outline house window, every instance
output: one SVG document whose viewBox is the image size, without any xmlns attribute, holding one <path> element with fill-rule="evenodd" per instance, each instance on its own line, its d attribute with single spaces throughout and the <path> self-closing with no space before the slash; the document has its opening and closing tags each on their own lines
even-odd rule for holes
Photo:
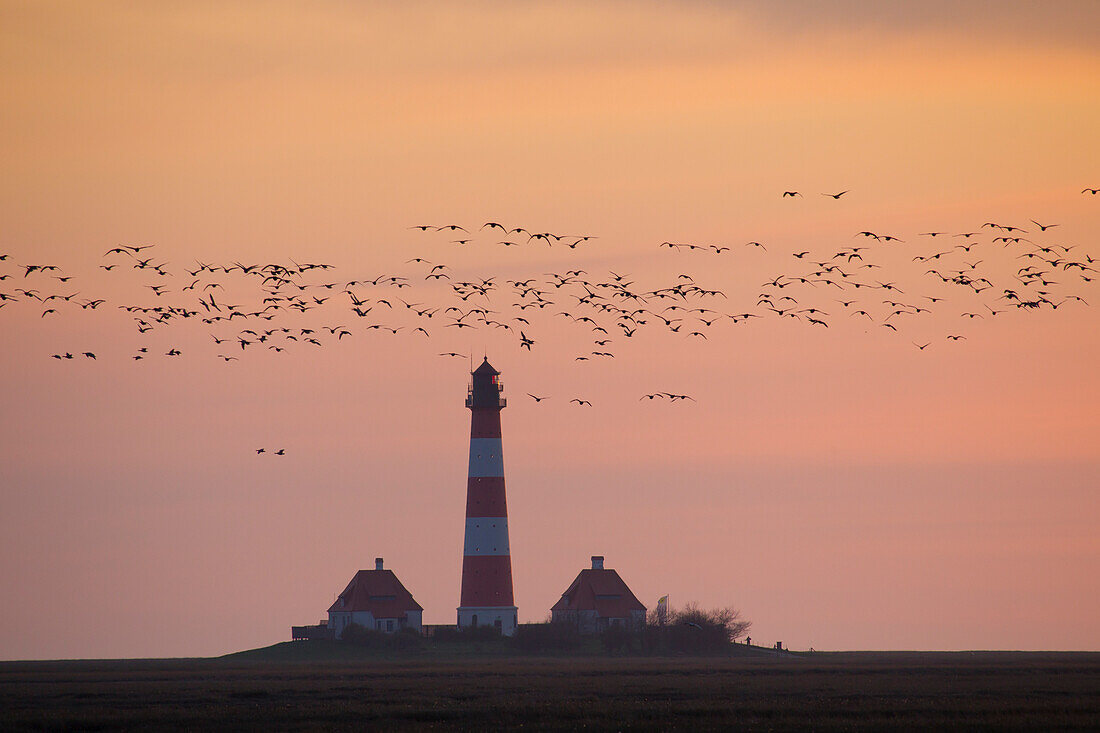
<svg viewBox="0 0 1100 733">
<path fill-rule="evenodd" d="M 387 620 L 387 631 L 392 632 L 394 628 L 394 622 L 392 619 L 388 619 L 390 620 Z"/>
</svg>

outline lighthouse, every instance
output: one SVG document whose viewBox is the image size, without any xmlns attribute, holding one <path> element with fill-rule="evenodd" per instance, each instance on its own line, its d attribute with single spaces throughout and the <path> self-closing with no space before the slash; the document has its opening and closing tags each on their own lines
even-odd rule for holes
<svg viewBox="0 0 1100 733">
<path fill-rule="evenodd" d="M 517 608 L 514 604 L 507 518 L 501 432 L 500 411 L 506 405 L 499 373 L 486 360 L 472 373 L 465 404 L 472 413 L 461 593 L 460 605 L 457 610 L 458 628 L 484 626 L 495 627 L 508 637 L 515 633 L 517 625 Z"/>
</svg>

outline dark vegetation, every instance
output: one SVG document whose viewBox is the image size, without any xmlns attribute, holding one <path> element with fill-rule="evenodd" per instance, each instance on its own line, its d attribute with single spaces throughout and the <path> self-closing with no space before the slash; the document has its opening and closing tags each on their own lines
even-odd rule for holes
<svg viewBox="0 0 1100 733">
<path fill-rule="evenodd" d="M 290 641 L 267 649 L 211 660 L 152 660 L 0 663 L 0 730 L 355 730 L 496 730 L 523 727 L 538 730 L 716 730 L 734 727 L 763 730 L 1095 730 L 1100 722 L 1100 653 L 866 653 L 708 657 L 459 656 L 384 657 L 363 646 Z M 428 649 L 457 649 L 463 645 L 435 644 Z"/>
<path fill-rule="evenodd" d="M 735 641 L 749 626 L 732 608 L 704 611 L 692 604 L 671 615 L 667 622 L 647 624 L 644 629 L 630 630 L 621 626 L 611 626 L 594 635 L 582 635 L 574 625 L 566 623 L 521 624 L 513 638 L 503 637 L 495 627 L 458 629 L 454 627 L 436 627 L 431 636 L 425 637 L 412 630 L 404 630 L 391 634 L 376 631 L 351 623 L 337 644 L 381 656 L 500 655 L 687 655 L 699 656 L 754 653 L 746 647 L 736 645 Z M 297 643 L 316 645 L 326 642 L 311 641 Z"/>
</svg>

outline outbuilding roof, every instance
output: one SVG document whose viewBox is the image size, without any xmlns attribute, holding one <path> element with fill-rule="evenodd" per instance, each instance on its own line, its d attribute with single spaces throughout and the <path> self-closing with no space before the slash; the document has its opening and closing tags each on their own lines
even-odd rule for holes
<svg viewBox="0 0 1100 733">
<path fill-rule="evenodd" d="M 375 570 L 359 570 L 328 611 L 335 612 L 370 611 L 375 618 L 402 618 L 407 611 L 422 611 L 423 607 L 419 605 L 390 569 L 377 569 Z"/>
<path fill-rule="evenodd" d="M 598 616 L 604 618 L 628 618 L 631 611 L 645 611 L 646 607 L 639 601 L 614 569 L 584 569 L 577 577 L 550 611 L 586 611 L 595 610 Z"/>
</svg>

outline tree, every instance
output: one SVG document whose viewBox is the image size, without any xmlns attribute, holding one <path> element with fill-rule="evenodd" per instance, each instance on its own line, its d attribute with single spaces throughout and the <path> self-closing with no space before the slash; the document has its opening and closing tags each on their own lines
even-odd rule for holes
<svg viewBox="0 0 1100 733">
<path fill-rule="evenodd" d="M 673 616 L 678 623 L 695 622 L 724 630 L 727 641 L 733 644 L 751 628 L 751 621 L 742 619 L 740 611 L 731 607 L 719 608 L 708 611 L 701 610 L 693 601 Z"/>
<path fill-rule="evenodd" d="M 731 607 L 703 610 L 693 601 L 678 610 L 670 611 L 668 621 L 663 625 L 655 625 L 651 622 L 647 627 L 645 637 L 645 647 L 652 652 L 699 653 L 711 653 L 725 651 L 751 628 L 751 622 L 743 619 L 739 611 Z"/>
</svg>

